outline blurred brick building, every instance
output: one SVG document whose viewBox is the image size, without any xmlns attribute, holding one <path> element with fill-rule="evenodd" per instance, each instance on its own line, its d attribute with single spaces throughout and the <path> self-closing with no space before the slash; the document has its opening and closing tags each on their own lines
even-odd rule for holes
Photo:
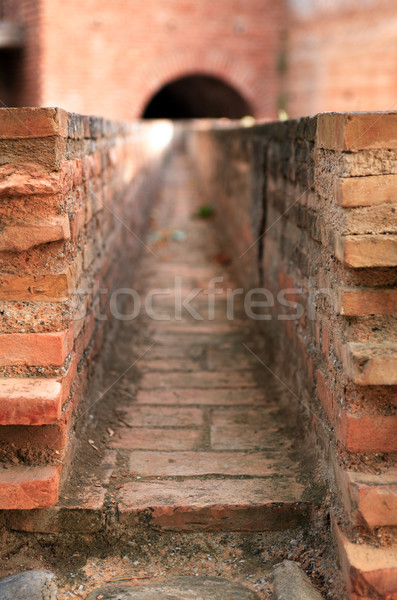
<svg viewBox="0 0 397 600">
<path fill-rule="evenodd" d="M 239 117 L 245 114 L 274 119 L 282 108 L 291 116 L 314 113 L 325 110 L 389 110 L 397 98 L 397 0 L 145 0 L 67 0 L 3 0 L 0 4 L 0 89 L 2 102 L 7 105 L 58 105 L 74 112 L 99 114 L 113 118 L 129 119 L 144 116 L 216 116 Z"/>
</svg>

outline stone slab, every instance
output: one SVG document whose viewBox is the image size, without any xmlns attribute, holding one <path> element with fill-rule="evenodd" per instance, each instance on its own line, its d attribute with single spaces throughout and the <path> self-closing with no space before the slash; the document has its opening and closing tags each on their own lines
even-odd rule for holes
<svg viewBox="0 0 397 600">
<path fill-rule="evenodd" d="M 317 589 L 314 588 L 309 579 L 302 569 L 295 563 L 291 561 L 285 560 L 274 568 L 273 577 L 274 585 L 273 600 L 322 600 L 322 596 Z"/>
<path fill-rule="evenodd" d="M 253 592 L 243 586 L 222 578 L 214 577 L 186 577 L 188 576 L 170 579 L 162 582 L 150 583 L 143 585 L 133 585 L 129 584 L 123 585 L 104 586 L 93 592 L 87 598 L 87 600 L 97 600 L 98 597 L 104 600 L 224 600 L 258 600 L 258 596 Z"/>
<path fill-rule="evenodd" d="M 29 597 L 29 600 L 55 600 L 57 596 L 57 588 L 54 579 L 54 575 L 49 572 L 36 570 L 38 571 L 26 571 L 5 578 L 0 581 L 0 598 L 3 600 L 25 600 Z"/>
</svg>

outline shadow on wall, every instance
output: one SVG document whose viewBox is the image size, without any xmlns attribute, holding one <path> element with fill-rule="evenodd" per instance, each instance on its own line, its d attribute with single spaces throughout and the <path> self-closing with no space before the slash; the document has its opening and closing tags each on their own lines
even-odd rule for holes
<svg viewBox="0 0 397 600">
<path fill-rule="evenodd" d="M 174 119 L 219 118 L 239 119 L 252 113 L 251 108 L 244 98 L 231 86 L 219 79 L 210 76 L 200 75 L 191 75 L 173 81 L 162 88 L 154 95 L 147 105 L 141 118 L 148 119 Z"/>
</svg>

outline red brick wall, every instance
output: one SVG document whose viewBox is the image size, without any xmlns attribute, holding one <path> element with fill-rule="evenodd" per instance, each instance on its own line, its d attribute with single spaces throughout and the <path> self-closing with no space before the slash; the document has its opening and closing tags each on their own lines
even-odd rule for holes
<svg viewBox="0 0 397 600">
<path fill-rule="evenodd" d="M 288 42 L 285 49 L 288 68 L 285 77 L 283 93 L 287 96 L 286 109 L 290 116 L 312 115 L 324 111 L 391 110 L 396 108 L 397 90 L 396 66 L 397 58 L 397 0 L 371 0 L 364 2 L 360 0 L 336 1 L 332 0 L 310 1 L 290 0 L 289 7 Z"/>
<path fill-rule="evenodd" d="M 144 227 L 161 170 L 162 151 L 153 149 L 150 142 L 154 124 L 146 123 L 125 124 L 71 114 L 59 109 L 0 109 L 1 196 L 0 217 L 0 310 L 2 315 L 0 329 L 0 455 L 10 466 L 0 474 L 0 509 L 48 507 L 56 502 L 61 467 L 70 456 L 73 425 L 86 385 L 92 362 L 99 350 L 104 331 L 111 320 L 95 317 L 100 313 L 106 317 L 106 304 L 115 285 L 128 285 L 130 270 L 140 249 L 139 236 Z"/>
<path fill-rule="evenodd" d="M 93 0 L 81 1 L 40 0 L 40 28 L 29 36 L 35 35 L 40 47 L 40 54 L 37 66 L 38 71 L 39 97 L 30 84 L 33 65 L 37 58 L 37 49 L 29 45 L 25 76 L 29 78 L 23 102 L 27 105 L 62 106 L 69 110 L 86 114 L 98 114 L 113 118 L 131 119 L 140 116 L 147 102 L 161 87 L 176 78 L 190 74 L 201 73 L 218 77 L 235 87 L 250 104 L 256 116 L 275 117 L 278 88 L 277 62 L 280 32 L 283 19 L 283 3 L 269 0 L 227 0 L 194 2 L 190 0 L 168 0 L 160 3 L 156 0 L 149 0 L 143 3 L 138 0 Z M 30 12 L 30 25 L 37 24 L 36 7 L 38 2 L 24 0 L 25 13 Z"/>
<path fill-rule="evenodd" d="M 25 43 L 22 56 L 20 62 L 19 73 L 18 106 L 36 106 L 40 105 L 42 97 L 42 73 L 41 69 L 42 53 L 42 38 L 40 0 L 24 0 L 17 4 L 18 8 L 19 17 L 24 27 Z"/>
<path fill-rule="evenodd" d="M 247 129 L 222 129 L 196 132 L 191 135 L 189 146 L 196 162 L 205 195 L 220 216 L 219 227 L 236 271 L 245 287 L 263 285 L 275 298 L 274 306 L 269 312 L 271 319 L 262 322 L 271 369 L 286 386 L 284 401 L 292 412 L 300 414 L 310 448 L 315 447 L 332 496 L 332 511 L 341 560 L 352 599 L 389 598 L 395 591 L 396 565 L 387 547 L 396 524 L 397 378 L 397 227 L 396 222 L 397 158 L 397 113 L 338 114 L 334 113 L 289 122 L 268 124 Z M 283 299 L 302 306 L 301 313 L 279 301 L 280 293 Z M 381 583 L 376 577 L 376 572 L 382 572 Z"/>
<path fill-rule="evenodd" d="M 62 105 L 67 109 L 86 114 L 99 114 L 111 118 L 129 119 L 139 117 L 150 99 L 163 86 L 176 78 L 199 73 L 218 77 L 233 86 L 250 104 L 255 117 L 276 117 L 278 107 L 285 107 L 291 117 L 333 110 L 390 110 L 395 107 L 397 92 L 395 65 L 397 57 L 397 0 L 350 0 L 346 2 L 290 0 L 286 7 L 283 1 L 259 0 L 221 0 L 217 2 L 184 0 L 149 0 L 143 3 L 136 0 L 95 0 L 62 2 L 58 0 L 21 0 L 19 7 L 20 17 L 26 28 L 26 47 L 21 65 L 20 105 Z"/>
</svg>

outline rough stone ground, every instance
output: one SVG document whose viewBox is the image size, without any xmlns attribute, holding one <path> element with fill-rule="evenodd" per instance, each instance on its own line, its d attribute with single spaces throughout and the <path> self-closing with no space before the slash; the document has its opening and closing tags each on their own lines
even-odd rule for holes
<svg viewBox="0 0 397 600">
<path fill-rule="evenodd" d="M 65 487 L 58 507 L 40 517 L 34 527 L 39 533 L 36 537 L 8 534 L 8 552 L 0 564 L 4 575 L 28 567 L 50 566 L 60 578 L 59 600 L 84 597 L 105 582 L 128 578 L 138 585 L 173 575 L 221 576 L 244 584 L 263 600 L 271 597 L 271 567 L 285 558 L 301 563 L 313 582 L 328 598 L 343 598 L 328 536 L 321 484 L 315 478 L 303 448 L 294 416 L 281 410 L 284 388 L 267 369 L 263 340 L 256 334 L 257 323 L 245 317 L 240 296 L 236 296 L 233 319 L 229 318 L 226 288 L 235 288 L 227 267 L 227 255 L 220 249 L 212 221 L 196 217 L 199 201 L 192 174 L 184 157 L 175 154 L 159 198 L 140 268 L 135 274 L 142 305 L 152 289 L 163 291 L 153 297 L 153 310 L 160 320 L 141 311 L 136 319 L 119 321 L 113 343 L 103 362 L 103 375 L 91 391 L 91 410 L 80 419 L 87 424 L 81 432 L 72 478 Z M 188 296 L 194 287 L 201 290 L 190 304 L 203 318 L 178 308 L 180 299 Z M 222 277 L 216 284 L 213 318 L 208 314 L 210 281 Z M 124 314 L 136 307 L 131 297 L 123 305 Z"/>
</svg>

